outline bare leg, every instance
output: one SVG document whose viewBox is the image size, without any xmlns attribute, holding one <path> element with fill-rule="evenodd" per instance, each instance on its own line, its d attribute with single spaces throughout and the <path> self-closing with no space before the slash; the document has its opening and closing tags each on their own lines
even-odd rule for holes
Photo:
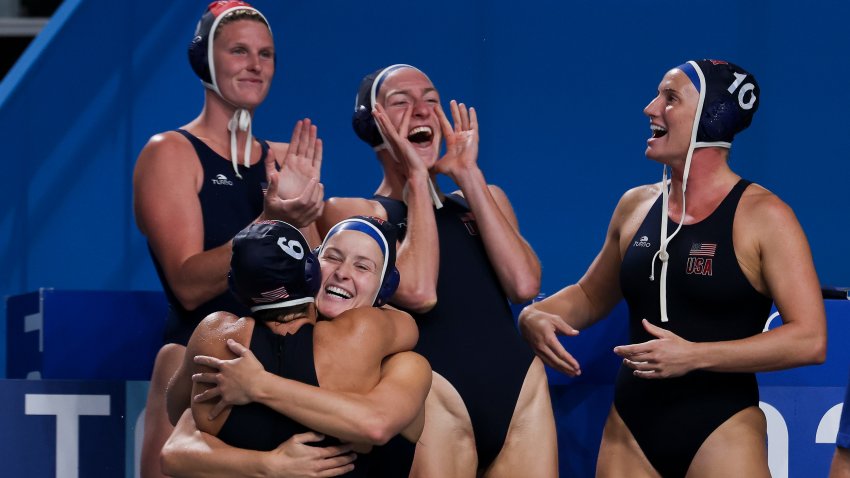
<svg viewBox="0 0 850 478">
<path fill-rule="evenodd" d="M 558 477 L 558 462 L 557 435 L 545 369 L 540 358 L 535 357 L 526 375 L 508 430 L 504 444 L 499 454 L 482 476 L 489 478 L 508 478 L 522 476 L 545 478 Z"/>
<path fill-rule="evenodd" d="M 637 478 L 660 478 L 660 476 L 646 457 L 631 432 L 625 424 L 613 405 L 604 428 L 597 463 L 596 476 L 600 478 L 627 476 Z"/>
<path fill-rule="evenodd" d="M 438 373 L 434 372 L 431 389 L 425 401 L 425 426 L 417 445 L 410 478 L 475 478 L 477 465 L 477 452 L 470 418 L 462 399 L 454 387 Z"/>
<path fill-rule="evenodd" d="M 156 357 L 146 404 L 144 423 L 144 435 L 141 453 L 140 473 L 142 478 L 158 478 L 163 476 L 160 465 L 160 451 L 173 430 L 166 411 L 166 390 L 170 379 L 183 361 L 185 347 L 177 344 L 168 344 L 161 348 Z"/>
<path fill-rule="evenodd" d="M 687 478 L 704 478 L 737 476 L 759 478 L 770 478 L 766 442 L 767 427 L 764 413 L 756 406 L 744 409 L 731 417 L 709 435 L 702 445 L 692 461 L 687 474 Z"/>
<path fill-rule="evenodd" d="M 830 470 L 829 478 L 850 478 L 850 449 L 838 447 L 836 449 L 832 462 Z"/>
</svg>

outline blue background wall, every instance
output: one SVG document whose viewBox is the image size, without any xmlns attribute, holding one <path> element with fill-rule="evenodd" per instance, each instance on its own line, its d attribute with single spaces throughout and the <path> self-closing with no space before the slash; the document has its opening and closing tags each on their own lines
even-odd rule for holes
<svg viewBox="0 0 850 478">
<path fill-rule="evenodd" d="M 523 1 L 432 1 L 425 5 L 405 2 L 291 1 L 255 0 L 274 28 L 279 64 L 271 94 L 254 119 L 257 136 L 286 141 L 296 119 L 311 116 L 325 142 L 324 180 L 328 195 L 368 195 L 377 187 L 379 168 L 371 153 L 350 131 L 350 113 L 357 84 L 364 74 L 392 62 L 410 62 L 427 71 L 440 90 L 445 103 L 454 97 L 477 107 L 481 124 L 481 164 L 490 182 L 501 185 L 512 199 L 524 234 L 538 252 L 544 267 L 543 290 L 549 292 L 579 278 L 600 247 L 610 215 L 621 193 L 631 186 L 660 180 L 661 167 L 642 156 L 649 123 L 641 112 L 665 71 L 687 59 L 709 57 L 728 59 L 747 67 L 760 81 L 763 102 L 752 127 L 737 138 L 731 155 L 733 168 L 775 192 L 794 208 L 810 239 L 820 279 L 825 284 L 848 285 L 848 156 L 847 111 L 850 107 L 850 65 L 847 61 L 849 3 L 842 0 L 816 2 L 715 0 L 710 7 L 670 0 Z M 206 1 L 160 3 L 72 0 L 65 3 L 0 85 L 0 142 L 4 145 L 0 191 L 0 296 L 49 287 L 68 289 L 159 289 L 159 284 L 132 215 L 131 177 L 136 156 L 150 135 L 188 123 L 202 107 L 202 89 L 187 65 L 185 49 Z"/>
</svg>

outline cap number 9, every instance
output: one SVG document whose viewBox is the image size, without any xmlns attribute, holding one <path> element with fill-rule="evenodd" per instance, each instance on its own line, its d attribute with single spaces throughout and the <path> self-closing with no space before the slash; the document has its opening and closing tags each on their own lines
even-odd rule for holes
<svg viewBox="0 0 850 478">
<path fill-rule="evenodd" d="M 277 245 L 287 254 L 297 260 L 301 260 L 304 256 L 304 250 L 302 245 L 296 240 L 291 240 L 287 242 L 287 239 L 284 237 L 280 237 L 277 242 Z"/>
</svg>

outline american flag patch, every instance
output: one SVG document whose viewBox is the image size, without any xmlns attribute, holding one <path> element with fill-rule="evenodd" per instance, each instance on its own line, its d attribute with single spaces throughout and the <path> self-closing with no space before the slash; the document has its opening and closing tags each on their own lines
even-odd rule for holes
<svg viewBox="0 0 850 478">
<path fill-rule="evenodd" d="M 261 293 L 261 297 L 257 298 L 251 298 L 256 303 L 268 303 L 276 301 L 285 298 L 289 296 L 288 292 L 285 287 L 281 287 L 270 291 Z"/>
<path fill-rule="evenodd" d="M 689 253 L 690 256 L 699 256 L 712 257 L 715 255 L 717 244 L 707 243 L 693 243 Z"/>
</svg>

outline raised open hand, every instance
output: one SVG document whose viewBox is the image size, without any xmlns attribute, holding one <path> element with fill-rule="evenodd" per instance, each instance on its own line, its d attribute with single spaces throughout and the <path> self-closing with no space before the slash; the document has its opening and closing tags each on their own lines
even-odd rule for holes
<svg viewBox="0 0 850 478">
<path fill-rule="evenodd" d="M 452 100 L 450 106 L 454 127 L 450 122 L 440 106 L 436 108 L 446 146 L 446 154 L 435 164 L 434 169 L 439 173 L 445 174 L 453 178 L 462 171 L 477 167 L 479 132 L 477 116 L 475 109 L 471 107 L 467 109 L 466 105 Z"/>
<path fill-rule="evenodd" d="M 393 125 L 385 110 L 380 104 L 376 104 L 372 114 L 387 143 L 394 156 L 403 168 L 408 178 L 411 174 L 420 173 L 427 174 L 427 168 L 407 136 L 413 111 L 413 106 L 409 105 L 405 110 L 402 121 L 398 129 Z"/>
<path fill-rule="evenodd" d="M 282 178 L 278 183 L 277 194 L 283 199 L 291 199 L 300 195 L 311 179 L 320 180 L 322 157 L 322 141 L 317 136 L 317 128 L 308 117 L 297 122 L 294 128 L 286 154 L 281 165 Z"/>
<path fill-rule="evenodd" d="M 309 119 L 297 121 L 280 171 L 278 171 L 275 155 L 270 152 L 266 157 L 265 164 L 268 187 L 264 197 L 263 219 L 273 219 L 286 221 L 299 228 L 308 226 L 322 213 L 324 204 L 323 198 L 324 188 L 320 182 L 320 171 L 322 159 L 322 142 L 317 136 L 317 127 L 311 124 Z"/>
</svg>

